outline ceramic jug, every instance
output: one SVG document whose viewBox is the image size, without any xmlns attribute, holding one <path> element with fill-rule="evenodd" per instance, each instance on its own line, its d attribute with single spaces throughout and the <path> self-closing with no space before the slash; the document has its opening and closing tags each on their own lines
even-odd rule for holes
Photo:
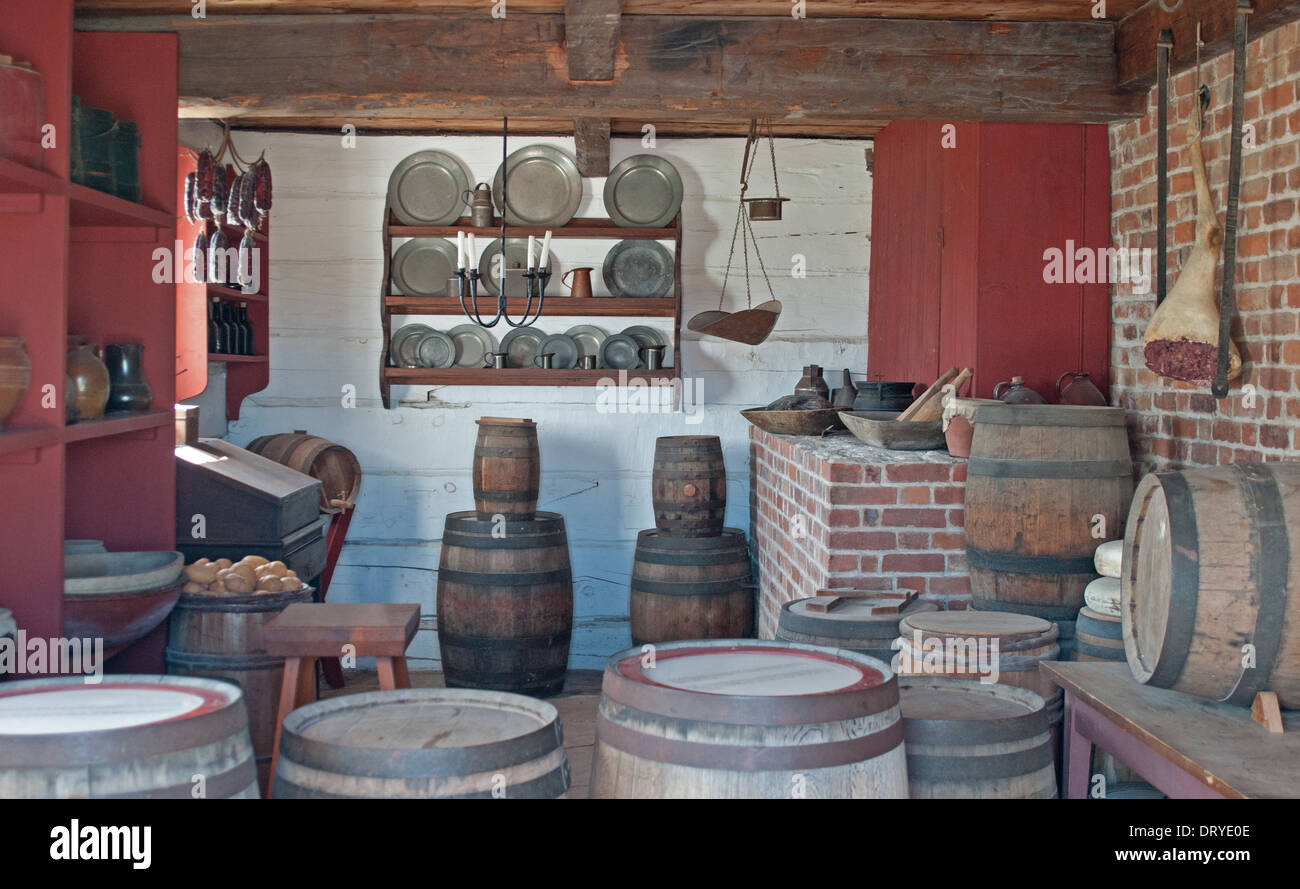
<svg viewBox="0 0 1300 889">
<path fill-rule="evenodd" d="M 1046 404 L 1046 400 L 1038 393 L 1024 384 L 1024 377 L 1016 375 L 1009 381 L 1003 381 L 994 386 L 993 393 L 994 397 L 1008 404 Z M 1005 392 L 1002 387 L 1006 387 Z"/>
<path fill-rule="evenodd" d="M 0 429 L 3 429 L 5 421 L 18 407 L 30 383 L 31 365 L 24 347 L 22 338 L 14 337 L 0 337 Z"/>
<path fill-rule="evenodd" d="M 107 410 L 111 412 L 142 412 L 148 409 L 153 399 L 153 394 L 143 376 L 142 357 L 143 346 L 138 344 L 114 344 L 105 346 L 105 357 L 110 379 L 110 387 Z"/>
<path fill-rule="evenodd" d="M 67 397 L 75 406 L 79 419 L 96 419 L 103 416 L 110 392 L 110 382 L 108 369 L 87 343 L 77 337 L 69 337 L 66 364 L 66 373 L 73 383 Z"/>
<path fill-rule="evenodd" d="M 1107 406 L 1107 401 L 1098 388 L 1091 382 L 1089 373 L 1078 371 L 1071 371 L 1063 374 L 1057 379 L 1058 403 L 1063 404 L 1076 405 Z M 1072 379 L 1062 387 L 1062 383 L 1068 377 Z"/>
</svg>

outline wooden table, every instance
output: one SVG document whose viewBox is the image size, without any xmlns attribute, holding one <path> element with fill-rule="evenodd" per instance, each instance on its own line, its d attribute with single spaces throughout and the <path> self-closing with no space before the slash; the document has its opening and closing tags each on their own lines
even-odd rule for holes
<svg viewBox="0 0 1300 889">
<path fill-rule="evenodd" d="M 1137 683 L 1126 663 L 1044 662 L 1040 666 L 1065 692 L 1065 778 L 1067 798 L 1086 798 L 1090 789 L 1092 746 L 1100 746 L 1170 798 L 1300 798 L 1300 711 L 1284 711 L 1285 734 L 1272 734 L 1251 719 L 1250 710 Z"/>
</svg>

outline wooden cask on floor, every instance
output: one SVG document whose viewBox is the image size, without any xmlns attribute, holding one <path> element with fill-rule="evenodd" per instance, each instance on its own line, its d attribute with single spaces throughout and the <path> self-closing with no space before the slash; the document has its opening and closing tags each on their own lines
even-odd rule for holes
<svg viewBox="0 0 1300 889">
<path fill-rule="evenodd" d="M 1072 622 L 1083 603 L 1083 589 L 1094 577 L 1095 530 L 1100 515 L 1106 536 L 1116 536 L 1123 524 L 1133 490 L 1131 462 L 1123 409 L 1104 407 L 1051 405 L 995 405 L 979 407 L 965 490 L 965 532 L 973 605 L 981 611 L 1007 611 Z"/>
<path fill-rule="evenodd" d="M 744 638 L 752 634 L 754 618 L 754 592 L 750 584 L 750 562 L 744 531 L 728 527 L 717 537 L 671 537 L 654 528 L 638 533 L 630 590 L 630 629 L 634 644 L 709 638 Z"/>
<path fill-rule="evenodd" d="M 606 664 L 597 719 L 595 752 L 590 794 L 594 798 L 906 798 L 907 781 L 896 679 L 883 662 L 858 654 L 790 643 L 749 640 L 714 640 L 656 645 L 651 653 L 634 647 L 611 657 Z"/>
<path fill-rule="evenodd" d="M 536 510 L 540 481 L 540 461 L 536 425 L 532 420 L 507 418 L 483 417 L 476 421 L 479 427 L 473 458 L 472 480 L 475 503 L 479 518 L 488 519 L 498 514 L 514 517 L 530 517 Z"/>
<path fill-rule="evenodd" d="M 1076 626 L 1075 647 L 1075 659 L 1079 661 L 1124 661 L 1126 658 L 1122 634 L 1122 622 L 1120 618 L 1099 613 L 1086 606 L 1080 610 Z"/>
<path fill-rule="evenodd" d="M 168 644 L 165 652 L 168 674 L 223 679 L 242 687 L 261 787 L 267 788 L 284 663 L 284 659 L 266 654 L 261 628 L 291 603 L 312 601 L 312 587 L 291 592 L 248 594 L 183 594 L 169 617 Z"/>
<path fill-rule="evenodd" d="M 298 430 L 293 433 L 283 433 L 259 437 L 249 443 L 246 450 L 287 466 L 321 481 L 321 512 L 336 513 L 354 504 L 359 496 L 362 474 L 359 462 L 351 450 L 330 441 Z"/>
<path fill-rule="evenodd" d="M 900 678 L 899 687 L 906 745 L 910 797 L 928 799 L 1051 799 L 1057 796 L 1053 749 L 1043 698 L 1030 691 L 996 683 L 982 684 L 948 678 Z"/>
<path fill-rule="evenodd" d="M 482 688 L 540 696 L 560 693 L 566 675 L 573 616 L 573 587 L 564 516 L 540 511 L 530 518 L 512 518 L 501 521 L 481 520 L 474 511 L 452 513 L 446 517 L 437 582 L 437 620 L 442 666 L 448 687 Z"/>
<path fill-rule="evenodd" d="M 489 691 L 453 689 L 403 689 L 337 696 L 294 710 L 284 722 L 273 796 L 279 798 L 457 799 L 472 798 L 565 798 L 569 788 L 569 772 L 558 714 L 552 705 L 521 695 Z"/>
<path fill-rule="evenodd" d="M 810 610 L 808 604 L 818 597 L 796 600 L 783 604 L 775 633 L 777 639 L 811 645 L 855 651 L 881 660 L 892 665 L 898 649 L 893 645 L 899 634 L 899 622 L 905 616 L 939 611 L 937 603 L 918 599 L 910 603 L 899 612 L 890 614 L 876 614 L 873 609 L 882 604 L 889 604 L 890 600 L 868 596 L 844 599 L 840 605 L 827 612 Z"/>
<path fill-rule="evenodd" d="M 257 776 L 243 695 L 237 685 L 213 679 L 126 674 L 105 676 L 102 684 L 88 685 L 82 676 L 10 682 L 0 692 L 0 799 L 190 799 L 199 794 L 208 798 L 259 798 Z"/>
<path fill-rule="evenodd" d="M 722 534 L 726 504 L 726 476 L 720 440 L 717 436 L 666 436 L 657 438 L 652 477 L 652 500 L 657 528 L 665 534 L 684 537 L 715 536 Z"/>
<path fill-rule="evenodd" d="M 1300 708 L 1300 463 L 1247 463 L 1218 468 L 1154 473 L 1143 478 L 1133 499 L 1125 541 L 1121 595 L 1122 632 L 1127 660 L 1138 681 L 1236 705 L 1250 706 L 1258 690 L 1273 690 L 1283 708 Z"/>
</svg>

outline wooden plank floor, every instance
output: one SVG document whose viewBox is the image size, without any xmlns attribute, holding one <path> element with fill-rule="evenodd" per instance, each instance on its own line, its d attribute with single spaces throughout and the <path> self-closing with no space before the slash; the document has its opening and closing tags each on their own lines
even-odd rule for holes
<svg viewBox="0 0 1300 889">
<path fill-rule="evenodd" d="M 595 737 L 595 720 L 600 692 L 601 672 L 594 670 L 569 670 L 562 694 L 545 700 L 557 708 L 563 729 L 564 743 L 571 774 L 570 798 L 584 799 L 588 796 Z M 322 679 L 318 682 L 321 699 L 343 694 L 379 690 L 377 673 L 368 671 L 350 671 L 345 673 L 346 684 L 343 689 L 333 690 Z M 412 671 L 410 675 L 413 688 L 445 688 L 442 672 L 431 671 Z"/>
</svg>

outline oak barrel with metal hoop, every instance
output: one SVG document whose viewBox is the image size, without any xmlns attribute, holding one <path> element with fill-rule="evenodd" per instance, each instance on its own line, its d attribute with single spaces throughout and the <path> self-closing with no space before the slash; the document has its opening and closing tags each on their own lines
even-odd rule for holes
<svg viewBox="0 0 1300 889">
<path fill-rule="evenodd" d="M 754 591 L 750 584 L 750 561 L 744 531 L 728 527 L 719 537 L 672 537 L 657 529 L 642 530 L 637 537 L 630 590 L 630 629 L 634 644 L 708 638 L 743 638 L 752 634 L 754 617 Z"/>
<path fill-rule="evenodd" d="M 710 537 L 722 534 L 727 497 L 725 468 L 720 439 L 716 436 L 666 436 L 657 438 L 652 475 L 652 501 L 657 529 L 668 535 L 688 537 Z"/>
<path fill-rule="evenodd" d="M 303 429 L 290 433 L 283 433 L 259 437 L 250 442 L 246 450 L 287 466 L 321 481 L 321 512 L 336 513 L 355 505 L 361 487 L 362 469 L 356 456 L 347 448 L 325 439 L 307 434 Z"/>
<path fill-rule="evenodd" d="M 525 518 L 533 515 L 536 510 L 540 481 L 540 460 L 536 424 L 530 419 L 483 417 L 476 421 L 479 428 L 473 456 L 473 492 L 479 519 L 489 519 L 496 514 Z"/>
</svg>

